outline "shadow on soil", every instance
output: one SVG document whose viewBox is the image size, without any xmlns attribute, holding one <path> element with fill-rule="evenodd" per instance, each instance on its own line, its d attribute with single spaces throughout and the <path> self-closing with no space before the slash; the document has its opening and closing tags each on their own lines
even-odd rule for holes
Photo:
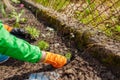
<svg viewBox="0 0 120 80">
<path fill-rule="evenodd" d="M 16 67 L 20 66 L 24 64 L 24 62 L 20 61 L 10 58 L 9 60 L 4 63 L 0 64 L 1 67 L 1 65 L 5 66 L 9 66 Z"/>
<path fill-rule="evenodd" d="M 55 70 L 52 66 L 48 65 L 46 66 L 45 66 L 42 68 L 38 70 L 32 71 L 25 73 L 24 73 L 20 75 L 15 75 L 12 77 L 10 77 L 3 80 L 23 80 L 28 79 L 30 74 L 35 73 L 46 72 L 50 71 L 54 71 Z"/>
</svg>

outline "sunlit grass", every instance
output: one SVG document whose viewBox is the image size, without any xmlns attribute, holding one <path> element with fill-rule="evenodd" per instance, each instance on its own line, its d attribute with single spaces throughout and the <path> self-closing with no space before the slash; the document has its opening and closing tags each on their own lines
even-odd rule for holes
<svg viewBox="0 0 120 80">
<path fill-rule="evenodd" d="M 119 20 L 118 18 L 119 16 L 112 15 L 116 12 L 117 9 L 119 12 L 120 8 L 120 1 L 116 0 L 110 1 L 112 0 L 93 0 L 95 1 L 89 0 L 84 0 L 84 3 L 82 4 L 81 5 L 82 10 L 80 11 L 81 10 L 76 10 L 74 14 L 74 17 L 80 21 L 81 23 L 89 25 L 93 27 L 94 28 L 100 29 L 104 33 L 108 36 L 114 36 L 112 35 L 120 36 L 120 34 L 116 34 L 116 31 L 114 30 L 118 29 L 119 31 L 119 27 L 116 28 L 116 25 L 113 24 L 117 24 Z M 71 2 L 72 4 L 71 0 L 32 0 L 34 1 L 45 6 L 53 9 L 57 11 L 61 11 L 67 7 Z M 106 27 L 106 21 L 108 26 L 109 24 L 109 27 Z M 83 1 L 79 0 L 79 3 Z M 110 18 L 108 21 L 107 17 L 108 18 L 110 17 Z M 109 8 L 106 10 L 104 9 Z M 111 5 L 115 4 L 114 5 L 114 6 Z M 113 16 L 111 17 L 109 16 Z M 101 25 L 102 23 L 102 27 Z M 106 30 L 103 30 L 104 29 Z"/>
<path fill-rule="evenodd" d="M 112 2 L 109 0 L 105 1 L 103 4 L 101 3 L 103 0 L 100 1 L 96 0 L 92 3 L 92 1 L 90 0 L 86 0 L 86 4 L 90 6 L 86 6 L 82 7 L 83 9 L 83 11 L 76 11 L 75 14 L 75 18 L 78 19 L 81 23 L 89 25 L 92 27 L 96 28 L 100 30 L 107 35 L 107 36 L 116 38 L 116 39 L 120 38 L 120 34 L 119 29 L 120 31 L 120 25 L 119 23 L 120 19 L 119 21 L 120 14 L 117 14 L 117 16 L 113 14 L 118 10 L 119 12 L 120 8 L 120 1 L 116 0 L 113 0 Z M 100 9 L 95 8 L 99 5 L 101 5 Z M 114 2 L 119 1 L 116 3 Z M 106 10 L 104 9 L 109 8 Z M 114 3 L 114 7 L 113 5 Z"/>
<path fill-rule="evenodd" d="M 43 5 L 47 7 L 49 7 L 53 9 L 58 11 L 65 8 L 70 2 L 70 0 L 32 0 Z"/>
</svg>

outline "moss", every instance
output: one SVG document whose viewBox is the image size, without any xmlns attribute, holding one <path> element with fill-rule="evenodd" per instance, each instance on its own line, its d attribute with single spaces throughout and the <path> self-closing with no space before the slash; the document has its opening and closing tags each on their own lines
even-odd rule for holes
<svg viewBox="0 0 120 80">
<path fill-rule="evenodd" d="M 119 66 L 120 68 L 120 58 L 117 57 L 117 56 L 110 54 L 112 55 L 108 54 L 110 55 L 107 55 L 107 57 L 100 60 L 105 64 L 109 64 L 113 66 L 114 65 L 115 66 Z"/>
<path fill-rule="evenodd" d="M 100 56 L 98 52 L 97 51 L 93 51 L 95 52 L 92 52 L 92 56 L 96 58 L 99 58 Z"/>
<path fill-rule="evenodd" d="M 75 32 L 75 40 L 77 41 L 75 41 L 77 45 L 78 48 L 84 48 L 90 43 L 89 40 L 92 34 L 88 31 L 85 31 L 79 30 Z"/>
<path fill-rule="evenodd" d="M 83 48 L 83 43 L 82 36 L 82 32 L 83 31 L 79 30 L 75 32 L 75 41 L 76 43 L 78 48 Z"/>
<path fill-rule="evenodd" d="M 120 57 L 113 55 L 113 53 L 111 53 L 111 51 L 105 51 L 105 50 L 103 50 L 105 48 L 94 46 L 94 49 L 92 49 L 90 51 L 91 52 L 93 57 L 97 58 L 99 61 L 102 62 L 104 65 L 109 66 L 110 65 L 111 67 L 116 67 L 119 68 L 120 67 Z M 99 49 L 99 52 L 98 52 Z M 101 49 L 102 49 L 102 50 Z M 101 50 L 101 51 L 100 50 Z"/>
<path fill-rule="evenodd" d="M 89 40 L 92 35 L 89 31 L 85 30 L 87 31 L 84 31 L 82 36 L 83 40 L 83 44 L 86 45 L 88 45 L 89 41 Z"/>
</svg>

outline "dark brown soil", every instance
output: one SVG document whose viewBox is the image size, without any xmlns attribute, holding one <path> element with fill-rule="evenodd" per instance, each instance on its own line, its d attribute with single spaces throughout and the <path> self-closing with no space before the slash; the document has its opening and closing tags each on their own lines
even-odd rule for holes
<svg viewBox="0 0 120 80">
<path fill-rule="evenodd" d="M 28 19 L 27 23 L 21 24 L 21 27 L 25 27 L 28 25 L 37 27 L 40 31 L 41 33 L 39 38 L 36 42 L 32 43 L 32 44 L 36 45 L 38 40 L 43 40 L 47 41 L 50 45 L 49 51 L 64 55 L 66 53 L 70 51 L 74 56 L 74 57 L 69 64 L 65 65 L 63 68 L 57 69 L 52 68 L 50 65 L 42 63 L 38 63 L 34 64 L 20 61 L 10 58 L 8 61 L 2 64 L 0 64 L 0 80 L 23 80 L 28 78 L 31 73 L 48 72 L 48 73 L 53 72 L 55 72 L 60 75 L 59 79 L 55 79 L 58 80 L 120 80 L 120 73 L 114 74 L 113 74 L 111 70 L 104 66 L 98 61 L 91 56 L 90 57 L 89 53 L 84 53 L 83 55 L 82 51 L 79 51 L 75 49 L 75 46 L 71 39 L 67 39 L 67 36 L 62 37 L 62 36 L 53 29 L 54 30 L 49 29 L 49 27 L 43 24 L 45 22 L 39 22 L 32 13 L 28 10 L 24 8 L 25 10 L 25 14 L 21 17 L 24 17 Z M 6 18 L 0 17 L 1 20 L 3 20 L 3 22 L 8 24 L 11 25 L 14 23 L 14 20 Z"/>
</svg>

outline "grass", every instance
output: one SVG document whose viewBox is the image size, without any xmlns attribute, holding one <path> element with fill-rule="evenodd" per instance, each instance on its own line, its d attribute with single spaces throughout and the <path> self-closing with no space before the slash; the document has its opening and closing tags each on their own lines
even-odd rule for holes
<svg viewBox="0 0 120 80">
<path fill-rule="evenodd" d="M 83 9 L 82 11 L 80 11 L 79 10 L 75 12 L 75 18 L 78 19 L 81 23 L 93 26 L 95 28 L 95 27 L 99 29 L 108 36 L 113 38 L 113 37 L 116 38 L 118 40 L 117 38 L 120 38 L 120 32 L 119 31 L 120 31 L 120 27 L 119 26 L 120 26 L 119 21 L 120 21 L 119 19 L 120 14 L 117 14 L 118 16 L 115 15 L 113 15 L 116 12 L 116 9 L 119 9 L 120 10 L 120 5 L 119 4 L 120 4 L 120 1 L 116 3 L 115 4 L 114 6 L 112 6 L 114 4 L 110 2 L 110 0 L 104 2 L 104 6 L 102 5 L 102 7 L 110 7 L 109 9 L 102 13 L 102 14 L 100 14 L 102 11 L 99 10 L 104 10 L 104 9 L 96 10 L 96 7 L 101 4 L 99 1 L 95 0 L 95 2 L 93 3 L 91 2 L 91 0 L 86 0 L 86 4 L 90 6 L 87 7 L 85 6 L 85 7 L 82 7 Z M 113 16 L 109 18 L 109 16 Z M 106 25 L 106 22 L 107 22 L 107 25 Z M 109 25 L 109 27 L 106 26 Z M 112 7 L 110 7 L 111 5 Z M 105 19 L 107 19 L 106 21 Z M 102 23 L 102 26 L 101 26 Z M 115 8 L 117 8 L 115 9 Z M 117 0 L 116 0 L 117 1 Z M 115 2 L 115 1 L 114 1 Z M 100 14 L 100 15 L 99 15 Z M 108 21 L 108 22 L 107 21 Z"/>
<path fill-rule="evenodd" d="M 28 26 L 24 28 L 26 29 L 25 30 L 31 35 L 32 39 L 36 39 L 39 38 L 40 32 L 41 31 L 37 30 L 34 26 Z"/>
<path fill-rule="evenodd" d="M 115 27 L 115 31 L 120 32 L 120 25 L 116 25 Z"/>
<path fill-rule="evenodd" d="M 85 2 L 84 4 L 87 4 L 83 6 L 83 5 L 81 5 L 82 7 L 81 6 L 82 10 L 77 10 L 77 11 L 75 11 L 75 16 L 74 16 L 76 19 L 78 19 L 81 23 L 86 24 L 92 26 L 94 28 L 100 29 L 102 32 L 105 33 L 106 35 L 110 37 L 117 37 L 117 36 L 120 36 L 120 34 L 118 34 L 119 33 L 118 31 L 119 31 L 119 27 L 116 27 L 116 25 L 118 26 L 120 26 L 120 24 L 118 24 L 118 21 L 120 21 L 119 18 L 120 16 L 117 16 L 117 18 L 115 17 L 115 15 L 113 15 L 114 12 L 116 12 L 116 9 L 120 10 L 120 1 L 119 0 L 114 0 L 111 2 L 110 0 L 106 0 L 106 1 L 102 0 L 100 1 L 100 0 L 94 0 L 93 2 L 92 0 L 84 0 Z M 32 0 L 43 5 L 47 7 L 49 7 L 57 11 L 61 11 L 62 9 L 65 9 L 67 7 L 67 5 L 69 5 L 71 3 L 72 3 L 71 0 Z M 110 27 L 106 27 L 106 21 L 104 21 L 106 19 L 109 18 L 109 21 L 111 18 L 108 17 L 112 15 L 112 20 L 113 20 L 112 23 L 111 22 L 110 23 L 108 23 L 110 25 Z M 101 12 L 104 11 L 104 8 L 110 7 L 109 9 L 108 9 L 104 12 L 101 15 Z M 97 8 L 95 7 L 98 7 L 98 4 L 100 7 L 99 7 L 100 9 Z M 81 1 L 82 2 L 81 0 L 80 0 L 77 3 L 79 3 Z M 112 6 L 114 2 L 115 3 L 114 6 Z M 118 1 L 117 3 L 115 3 L 116 1 Z M 112 7 L 110 7 L 111 5 Z M 101 26 L 101 24 L 103 25 Z M 115 23 L 116 25 L 114 25 Z M 105 28 L 105 30 L 103 30 Z M 100 26 L 101 26 L 101 29 Z M 103 2 L 103 4 L 102 3 Z M 115 8 L 117 8 L 115 9 Z M 113 28 L 114 27 L 114 29 Z M 64 10 L 63 11 L 64 11 Z M 120 14 L 119 14 L 120 15 Z M 114 25 L 114 26 L 113 25 Z M 111 28 L 112 27 L 112 28 Z"/>
<path fill-rule="evenodd" d="M 70 0 L 32 0 L 43 5 L 47 7 L 49 7 L 55 10 L 59 11 L 65 8 L 70 2 Z"/>
</svg>

